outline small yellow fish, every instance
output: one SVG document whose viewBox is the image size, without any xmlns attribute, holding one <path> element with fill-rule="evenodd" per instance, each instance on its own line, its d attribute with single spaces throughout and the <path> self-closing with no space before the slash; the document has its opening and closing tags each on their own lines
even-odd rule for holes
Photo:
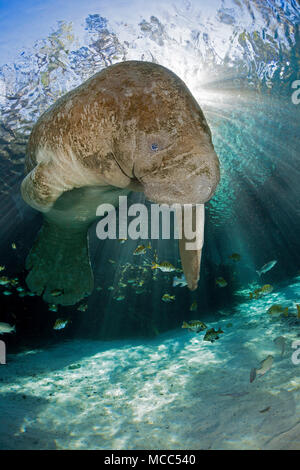
<svg viewBox="0 0 300 470">
<path fill-rule="evenodd" d="M 265 284 L 260 290 L 262 294 L 267 294 L 272 292 L 273 290 L 273 286 L 269 284 Z"/>
<path fill-rule="evenodd" d="M 241 257 L 238 253 L 234 253 L 228 257 L 231 259 L 233 259 L 231 260 L 238 262 L 236 261 L 240 261 Z"/>
<path fill-rule="evenodd" d="M 111 264 L 115 264 L 117 262 L 114 260 L 110 259 L 108 260 Z"/>
<path fill-rule="evenodd" d="M 257 299 L 264 295 L 271 293 L 273 290 L 273 286 L 269 284 L 267 284 L 259 288 L 256 289 L 252 292 L 250 292 L 250 299 L 254 299 L 253 298 Z"/>
<path fill-rule="evenodd" d="M 189 310 L 192 311 L 196 311 L 197 309 L 197 303 L 195 300 L 191 305 Z"/>
<path fill-rule="evenodd" d="M 285 316 L 289 315 L 288 314 L 288 307 L 283 308 L 281 304 L 273 304 L 267 311 L 267 313 L 271 315 L 279 315 L 283 314 Z"/>
<path fill-rule="evenodd" d="M 124 244 L 127 240 L 127 238 L 121 238 L 123 239 L 118 239 L 120 243 L 120 244 Z"/>
<path fill-rule="evenodd" d="M 15 249 L 17 248 L 15 243 L 12 243 L 11 245 L 12 249 L 16 250 Z"/>
<path fill-rule="evenodd" d="M 0 272 L 4 270 L 5 270 L 5 266 L 0 266 Z"/>
<path fill-rule="evenodd" d="M 220 334 L 224 333 L 220 328 L 216 331 L 214 328 L 210 328 L 212 329 L 207 330 L 205 335 L 203 339 L 205 341 L 209 341 L 212 343 L 216 340 L 218 340 Z"/>
<path fill-rule="evenodd" d="M 10 281 L 8 277 L 4 276 L 0 277 L 0 285 L 6 285 L 10 283 Z"/>
<path fill-rule="evenodd" d="M 202 321 L 196 320 L 192 320 L 187 322 L 185 321 L 183 321 L 182 328 L 185 328 L 189 330 L 197 333 L 206 329 L 208 327 Z"/>
<path fill-rule="evenodd" d="M 172 272 L 176 270 L 176 269 L 172 264 L 167 261 L 164 261 L 160 263 L 157 263 L 153 262 L 152 264 L 152 268 L 150 269 L 159 269 L 163 272 Z"/>
<path fill-rule="evenodd" d="M 297 318 L 300 319 L 300 305 L 298 304 L 296 304 L 297 312 Z"/>
<path fill-rule="evenodd" d="M 170 302 L 174 300 L 175 300 L 175 295 L 170 295 L 166 293 L 166 295 L 165 293 L 162 297 L 162 300 L 165 302 Z"/>
<path fill-rule="evenodd" d="M 147 253 L 146 252 L 146 247 L 144 245 L 140 245 L 134 250 L 133 255 L 138 255 Z"/>
<path fill-rule="evenodd" d="M 152 248 L 150 241 L 147 246 L 147 249 L 151 250 Z"/>
<path fill-rule="evenodd" d="M 69 322 L 69 320 L 57 319 L 55 322 L 54 326 L 53 327 L 54 330 L 60 330 L 65 328 Z"/>
<path fill-rule="evenodd" d="M 216 282 L 216 285 L 222 288 L 222 287 L 226 287 L 227 285 L 227 284 L 226 280 L 222 277 L 218 277 L 215 282 Z"/>
</svg>

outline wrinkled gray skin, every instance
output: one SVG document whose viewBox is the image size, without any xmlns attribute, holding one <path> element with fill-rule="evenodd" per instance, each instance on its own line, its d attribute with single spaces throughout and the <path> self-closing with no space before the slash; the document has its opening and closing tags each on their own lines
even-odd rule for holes
<svg viewBox="0 0 300 470">
<path fill-rule="evenodd" d="M 116 64 L 103 70 L 78 87 L 61 98 L 40 117 L 33 129 L 29 139 L 25 166 L 27 175 L 22 182 L 21 190 L 24 200 L 31 206 L 44 214 L 44 224 L 27 259 L 27 267 L 30 271 L 27 278 L 29 288 L 49 302 L 67 305 L 75 303 L 93 290 L 93 280 L 88 253 L 87 230 L 96 218 L 96 209 L 99 204 L 107 202 L 117 206 L 119 195 L 127 195 L 131 191 L 142 191 L 149 200 L 158 203 L 203 204 L 212 197 L 219 181 L 219 162 L 213 147 L 210 130 L 199 106 L 183 82 L 173 73 L 160 65 L 144 62 L 130 61 Z M 184 237 L 179 243 L 182 264 L 190 290 L 196 289 L 199 276 L 202 246 L 195 250 L 186 250 Z M 61 295 L 55 297 L 50 293 L 60 289 Z M 198 231 L 203 233 L 204 217 L 202 220 Z M 152 144 L 158 147 L 153 151 Z"/>
</svg>

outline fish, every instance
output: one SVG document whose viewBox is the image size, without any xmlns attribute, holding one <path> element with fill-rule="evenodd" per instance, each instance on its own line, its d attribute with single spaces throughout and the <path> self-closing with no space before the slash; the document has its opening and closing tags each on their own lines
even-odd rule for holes
<svg viewBox="0 0 300 470">
<path fill-rule="evenodd" d="M 222 277 L 218 277 L 215 282 L 216 282 L 216 285 L 220 287 L 226 287 L 228 285 L 226 280 Z"/>
<path fill-rule="evenodd" d="M 145 288 L 139 288 L 137 289 L 136 289 L 135 293 L 137 294 L 141 294 L 147 291 L 146 290 Z M 165 301 L 167 301 L 166 299 Z"/>
<path fill-rule="evenodd" d="M 183 321 L 182 328 L 185 328 L 191 331 L 198 333 L 203 330 L 207 329 L 207 327 L 204 322 L 203 322 L 199 320 L 191 320 L 187 322 L 185 321 Z"/>
<path fill-rule="evenodd" d="M 162 300 L 165 302 L 170 302 L 174 300 L 175 300 L 175 295 L 170 295 L 167 293 L 162 296 Z"/>
<path fill-rule="evenodd" d="M 55 304 L 49 304 L 48 310 L 50 311 L 57 312 L 58 308 L 59 307 Z"/>
<path fill-rule="evenodd" d="M 53 290 L 51 291 L 51 295 L 55 297 L 62 295 L 64 292 L 63 290 L 59 289 L 55 290 Z"/>
<path fill-rule="evenodd" d="M 115 290 L 114 289 L 114 287 L 113 286 L 109 286 L 107 289 L 111 291 Z"/>
<path fill-rule="evenodd" d="M 196 311 L 197 309 L 197 303 L 195 300 L 191 305 L 189 310 L 192 311 Z"/>
<path fill-rule="evenodd" d="M 97 286 L 96 289 L 98 291 L 100 291 L 104 289 L 100 286 Z"/>
<path fill-rule="evenodd" d="M 164 261 L 160 263 L 153 262 L 152 264 L 152 268 L 150 269 L 159 269 L 163 272 L 172 272 L 176 270 L 176 269 L 172 264 L 167 261 Z"/>
<path fill-rule="evenodd" d="M 260 413 L 264 413 L 270 410 L 271 407 L 269 406 L 261 410 L 259 410 Z"/>
<path fill-rule="evenodd" d="M 140 245 L 134 250 L 133 255 L 138 255 L 147 253 L 146 252 L 146 247 L 144 245 Z"/>
<path fill-rule="evenodd" d="M 115 264 L 117 262 L 115 260 L 111 259 L 107 260 L 112 264 Z"/>
<path fill-rule="evenodd" d="M 269 284 L 265 284 L 265 285 L 261 287 L 260 292 L 263 294 L 267 294 L 272 292 L 273 290 L 273 286 Z"/>
<path fill-rule="evenodd" d="M 0 272 L 4 270 L 5 270 L 5 266 L 0 266 Z"/>
<path fill-rule="evenodd" d="M 78 306 L 77 310 L 80 311 L 85 312 L 87 310 L 88 306 L 87 304 L 80 304 L 82 305 Z"/>
<path fill-rule="evenodd" d="M 173 287 L 180 286 L 178 287 L 183 287 L 187 286 L 187 282 L 185 277 L 183 273 L 181 277 L 176 277 L 176 275 L 173 279 L 173 283 L 172 285 Z"/>
<path fill-rule="evenodd" d="M 272 355 L 268 355 L 267 358 L 262 361 L 261 362 L 259 368 L 252 368 L 250 372 L 250 383 L 252 383 L 255 379 L 258 376 L 262 376 L 266 374 L 271 368 L 273 363 L 273 357 Z"/>
<path fill-rule="evenodd" d="M 22 287 L 20 286 L 15 289 L 19 292 L 23 292 L 26 290 Z"/>
<path fill-rule="evenodd" d="M 240 261 L 241 257 L 242 256 L 237 253 L 233 253 L 233 254 L 229 256 L 229 259 L 233 259 L 231 260 L 238 262 L 236 261 Z"/>
<path fill-rule="evenodd" d="M 8 277 L 4 276 L 0 277 L 0 285 L 6 285 L 10 283 L 10 281 Z"/>
<path fill-rule="evenodd" d="M 120 243 L 120 244 L 124 244 L 127 240 L 127 238 L 120 238 L 122 239 L 118 239 Z"/>
<path fill-rule="evenodd" d="M 283 314 L 285 316 L 289 315 L 288 314 L 288 307 L 285 307 L 285 308 L 280 304 L 273 304 L 267 311 L 268 314 L 273 315 L 279 315 Z"/>
<path fill-rule="evenodd" d="M 69 321 L 67 318 L 67 320 L 61 319 L 57 319 L 55 322 L 54 326 L 53 327 L 54 330 L 59 330 L 63 329 L 68 325 Z"/>
<path fill-rule="evenodd" d="M 256 289 L 252 292 L 250 294 L 250 299 L 254 299 L 253 298 L 257 299 L 262 296 L 272 292 L 273 290 L 273 286 L 269 284 L 266 284 L 260 288 Z"/>
<path fill-rule="evenodd" d="M 297 312 L 297 318 L 300 319 L 300 305 L 298 304 L 296 304 Z"/>
<path fill-rule="evenodd" d="M 262 266 L 259 270 L 256 270 L 257 274 L 260 276 L 265 273 L 269 271 L 276 265 L 277 261 L 278 260 L 275 260 L 271 261 Z"/>
<path fill-rule="evenodd" d="M 117 297 L 116 296 L 115 300 L 120 301 L 125 299 L 125 296 L 121 295 Z"/>
<path fill-rule="evenodd" d="M 1 322 L 0 323 L 0 335 L 3 334 L 8 333 L 12 333 L 16 331 L 15 326 L 12 326 L 7 323 Z"/>
<path fill-rule="evenodd" d="M 276 346 L 281 350 L 281 357 L 283 357 L 285 349 L 286 344 L 286 340 L 283 336 L 279 336 L 273 341 Z"/>
<path fill-rule="evenodd" d="M 210 328 L 212 329 L 207 330 L 205 335 L 203 339 L 205 341 L 209 341 L 213 343 L 214 341 L 219 339 L 219 335 L 223 333 L 224 333 L 220 328 L 216 331 L 214 328 Z"/>
<path fill-rule="evenodd" d="M 12 243 L 11 245 L 12 249 L 16 250 L 15 249 L 17 248 L 15 243 Z"/>
<path fill-rule="evenodd" d="M 11 291 L 5 290 L 4 292 L 3 290 L 3 295 L 8 296 L 12 295 L 12 292 Z"/>
</svg>

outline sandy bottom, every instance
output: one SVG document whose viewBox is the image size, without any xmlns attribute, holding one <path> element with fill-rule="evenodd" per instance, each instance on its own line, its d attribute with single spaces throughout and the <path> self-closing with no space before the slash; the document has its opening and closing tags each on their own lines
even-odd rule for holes
<svg viewBox="0 0 300 470">
<path fill-rule="evenodd" d="M 179 329 L 150 341 L 123 342 L 77 341 L 66 342 L 46 350 L 39 350 L 8 356 L 7 364 L 0 366 L 0 449 L 243 449 L 300 449 L 300 366 L 292 362 L 292 342 L 298 339 L 300 321 L 295 318 L 295 305 L 300 299 L 300 284 L 299 279 L 288 287 L 256 301 L 244 302 L 234 316 L 207 325 L 224 330 L 219 340 L 213 343 L 203 341 L 203 333 L 198 334 Z M 250 370 L 270 354 L 274 356 L 273 367 L 264 375 L 249 383 Z M 288 318 L 271 319 L 265 310 L 274 302 L 289 306 L 291 314 Z M 279 336 L 284 336 L 287 342 L 284 357 L 272 341 Z"/>
</svg>

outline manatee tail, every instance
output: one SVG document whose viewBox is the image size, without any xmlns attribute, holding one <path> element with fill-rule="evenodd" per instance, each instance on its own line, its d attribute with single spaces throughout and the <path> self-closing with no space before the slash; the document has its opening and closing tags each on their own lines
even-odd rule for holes
<svg viewBox="0 0 300 470">
<path fill-rule="evenodd" d="M 88 248 L 87 231 L 89 227 L 80 225 L 72 228 L 59 226 L 50 221 L 45 218 L 44 223 L 26 260 L 26 268 L 30 271 L 26 279 L 27 284 L 30 290 L 38 295 L 43 295 L 43 299 L 47 302 L 55 304 L 69 305 L 73 305 L 91 292 L 93 288 L 93 276 L 90 264 Z"/>
</svg>

